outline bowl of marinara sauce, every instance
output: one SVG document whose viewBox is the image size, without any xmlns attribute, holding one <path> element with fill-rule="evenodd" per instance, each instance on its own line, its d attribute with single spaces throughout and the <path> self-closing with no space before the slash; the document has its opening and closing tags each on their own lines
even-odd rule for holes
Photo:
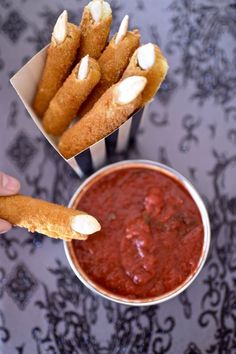
<svg viewBox="0 0 236 354">
<path fill-rule="evenodd" d="M 101 230 L 84 241 L 65 242 L 65 251 L 69 262 L 76 276 L 91 290 L 110 300 L 120 303 L 139 306 L 155 304 L 165 301 L 177 295 L 188 287 L 199 273 L 204 264 L 208 253 L 210 241 L 210 224 L 206 208 L 199 194 L 189 181 L 179 173 L 171 168 L 159 163 L 143 160 L 129 160 L 110 165 L 96 172 L 81 185 L 70 202 L 69 206 L 82 210 L 96 217 L 101 225 Z"/>
</svg>

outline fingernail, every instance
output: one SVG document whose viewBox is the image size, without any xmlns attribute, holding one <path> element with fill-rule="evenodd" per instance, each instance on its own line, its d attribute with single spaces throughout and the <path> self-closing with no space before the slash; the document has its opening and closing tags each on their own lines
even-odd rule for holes
<svg viewBox="0 0 236 354">
<path fill-rule="evenodd" d="M 2 187 L 10 191 L 14 191 L 13 192 L 18 190 L 19 188 L 19 182 L 14 178 L 5 174 L 3 174 L 2 179 Z"/>
</svg>

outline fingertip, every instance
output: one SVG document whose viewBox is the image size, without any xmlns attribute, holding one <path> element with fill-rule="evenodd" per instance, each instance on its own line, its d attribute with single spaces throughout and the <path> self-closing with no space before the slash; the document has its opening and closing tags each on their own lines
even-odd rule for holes
<svg viewBox="0 0 236 354">
<path fill-rule="evenodd" d="M 15 178 L 4 173 L 0 173 L 0 195 L 4 196 L 5 195 L 10 195 L 18 193 L 20 189 L 20 182 Z"/>
<path fill-rule="evenodd" d="M 12 185 L 13 191 L 15 194 L 19 192 L 21 187 L 20 182 L 16 179 L 14 177 L 10 177 L 14 180 Z"/>
<path fill-rule="evenodd" d="M 20 189 L 20 182 L 18 180 L 11 176 L 7 176 L 8 181 L 7 183 L 7 187 L 6 185 L 7 190 L 13 194 L 17 193 Z"/>
<path fill-rule="evenodd" d="M 4 220 L 0 220 L 0 234 L 3 234 L 9 231 L 12 227 L 12 226 L 8 221 Z"/>
</svg>

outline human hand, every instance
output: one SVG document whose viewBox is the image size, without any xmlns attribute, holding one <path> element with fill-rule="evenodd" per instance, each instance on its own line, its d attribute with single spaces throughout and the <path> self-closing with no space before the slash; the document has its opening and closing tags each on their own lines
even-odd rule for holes
<svg viewBox="0 0 236 354">
<path fill-rule="evenodd" d="M 2 172 L 0 172 L 0 196 L 5 196 L 17 194 L 20 189 L 20 185 L 19 181 L 12 177 Z M 11 225 L 8 221 L 0 219 L 0 234 L 8 231 L 11 229 Z M 1 199 L 0 202 L 1 204 Z"/>
</svg>

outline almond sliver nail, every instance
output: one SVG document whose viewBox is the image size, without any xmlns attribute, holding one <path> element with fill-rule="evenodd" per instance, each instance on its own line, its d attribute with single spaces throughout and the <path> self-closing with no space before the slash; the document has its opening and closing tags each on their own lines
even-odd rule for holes
<svg viewBox="0 0 236 354">
<path fill-rule="evenodd" d="M 94 21 L 97 23 L 99 23 L 101 21 L 102 17 L 102 11 L 103 6 L 102 1 L 98 0 L 94 0 L 96 1 L 91 2 L 89 8 L 90 8 L 90 12 Z"/>
<path fill-rule="evenodd" d="M 126 36 L 128 29 L 129 21 L 129 17 L 127 14 L 123 19 L 120 25 L 117 35 L 115 39 L 115 44 L 117 44 Z"/>
<path fill-rule="evenodd" d="M 78 78 L 79 80 L 83 80 L 87 78 L 89 70 L 89 55 L 86 55 L 86 56 L 82 58 L 79 69 L 78 74 Z"/>
<path fill-rule="evenodd" d="M 142 46 L 138 48 L 137 55 L 138 65 L 139 65 L 141 69 L 146 70 L 150 69 L 154 64 L 155 62 L 155 51 L 154 46 L 152 43 L 148 43 L 148 44 Z"/>
<path fill-rule="evenodd" d="M 120 105 L 123 105 L 128 104 L 134 100 L 143 90 L 147 82 L 147 78 L 140 76 L 132 76 L 125 79 L 117 86 L 116 91 L 116 103 Z"/>
<path fill-rule="evenodd" d="M 65 39 L 67 35 L 67 28 L 68 18 L 68 14 L 66 10 L 64 10 L 60 16 L 58 18 L 56 23 L 54 27 L 53 34 L 52 34 L 57 44 L 61 44 Z"/>
<path fill-rule="evenodd" d="M 81 215 L 74 216 L 71 220 L 71 227 L 74 231 L 84 235 L 89 235 L 101 230 L 101 226 L 97 220 L 93 216 L 86 214 L 79 214 Z"/>
</svg>

